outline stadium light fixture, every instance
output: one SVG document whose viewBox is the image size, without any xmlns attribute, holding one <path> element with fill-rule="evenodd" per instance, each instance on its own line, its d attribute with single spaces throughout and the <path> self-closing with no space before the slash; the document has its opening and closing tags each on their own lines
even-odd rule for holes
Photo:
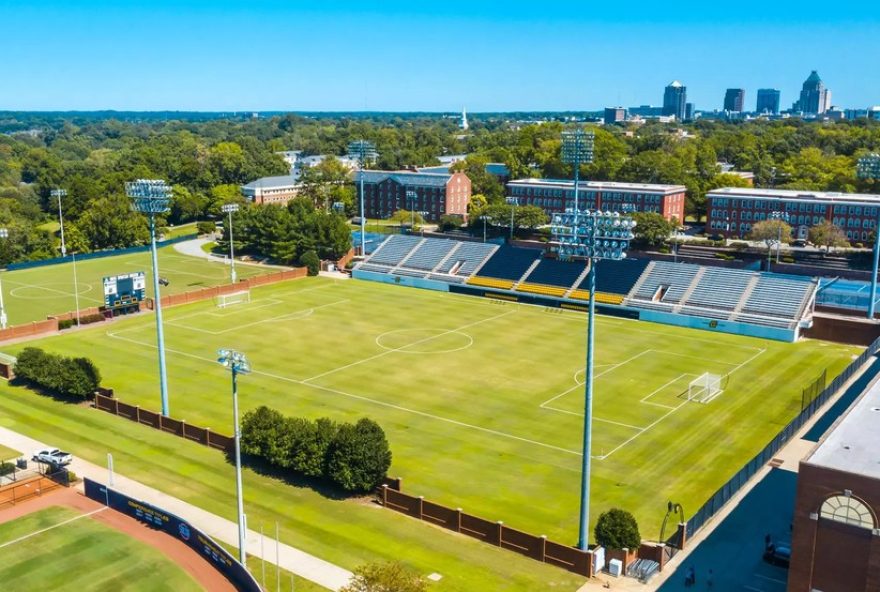
<svg viewBox="0 0 880 592">
<path fill-rule="evenodd" d="M 506 198 L 506 204 L 511 205 L 510 226 L 510 241 L 513 241 L 514 235 L 514 220 L 516 207 L 518 206 L 518 197 L 512 196 Z"/>
<path fill-rule="evenodd" d="M 246 567 L 246 530 L 243 501 L 240 448 L 240 440 L 241 436 L 239 422 L 237 387 L 237 374 L 246 374 L 252 371 L 244 353 L 229 349 L 219 349 L 218 354 L 218 362 L 231 371 L 232 383 L 233 416 L 234 426 L 234 440 L 236 475 L 237 506 L 239 547 L 239 562 Z"/>
<path fill-rule="evenodd" d="M 231 276 L 231 283 L 235 284 L 237 280 L 235 265 L 233 239 L 233 231 L 232 214 L 239 211 L 239 204 L 235 203 L 231 203 L 222 205 L 221 209 L 224 213 L 228 213 L 229 238 L 230 242 L 230 254 Z"/>
<path fill-rule="evenodd" d="M 0 328 L 5 329 L 7 328 L 7 316 L 4 303 L 3 297 L 2 284 L 0 284 Z M 8 239 L 9 234 L 7 228 L 0 228 L 0 238 L 4 239 Z"/>
<path fill-rule="evenodd" d="M 367 164 L 371 162 L 375 162 L 378 158 L 379 154 L 374 145 L 370 142 L 363 140 L 359 140 L 348 143 L 348 158 L 358 161 L 359 169 L 360 199 L 360 222 L 361 244 L 361 256 L 365 256 L 365 220 L 364 169 Z"/>
<path fill-rule="evenodd" d="M 487 221 L 489 217 L 485 215 L 481 215 L 479 218 L 483 223 L 483 242 L 484 244 L 487 240 Z"/>
<path fill-rule="evenodd" d="M 594 135 L 593 131 L 586 132 L 580 128 L 572 131 L 566 131 L 562 132 L 562 145 L 561 152 L 562 162 L 573 165 L 574 183 L 574 200 L 573 209 L 576 214 L 580 212 L 578 199 L 579 193 L 579 168 L 582 163 L 590 163 L 593 161 Z"/>
<path fill-rule="evenodd" d="M 787 223 L 789 222 L 790 218 L 789 214 L 784 211 L 775 211 L 770 213 L 770 218 L 776 220 Z M 782 236 L 782 224 L 779 224 L 777 235 L 776 264 L 780 263 L 781 240 Z M 769 252 L 768 255 L 768 271 L 770 271 L 770 267 Z"/>
<path fill-rule="evenodd" d="M 57 188 L 50 191 L 51 197 L 57 199 L 58 205 L 61 244 L 60 246 L 62 258 L 66 257 L 67 252 L 66 248 L 63 219 L 62 202 L 62 198 L 67 196 L 67 192 L 65 189 Z M 80 325 L 80 321 L 78 293 L 78 287 L 76 267 L 75 253 L 72 252 L 73 273 L 74 281 L 74 291 L 75 301 L 76 321 L 78 328 Z"/>
<path fill-rule="evenodd" d="M 170 415 L 168 395 L 163 326 L 159 285 L 159 274 L 156 241 L 156 216 L 168 211 L 172 193 L 171 187 L 163 180 L 152 180 L 141 179 L 125 183 L 126 194 L 132 201 L 132 209 L 146 215 L 149 221 L 151 244 L 151 254 L 153 271 L 154 307 L 156 318 L 160 381 L 160 389 L 162 413 L 166 417 Z"/>
<path fill-rule="evenodd" d="M 592 422 L 592 410 L 594 367 L 594 334 L 596 267 L 599 260 L 620 260 L 626 258 L 626 250 L 634 236 L 635 220 L 618 212 L 589 211 L 577 212 L 569 208 L 565 213 L 554 214 L 551 227 L 554 247 L 560 259 L 584 258 L 589 266 L 588 278 L 589 296 L 585 391 L 581 492 L 578 549 L 587 550 L 588 546 Z"/>
<path fill-rule="evenodd" d="M 417 196 L 417 191 L 408 189 L 405 193 L 406 193 L 407 202 L 410 206 L 411 218 L 410 234 L 414 233 L 414 228 L 415 204 L 415 200 Z"/>
</svg>

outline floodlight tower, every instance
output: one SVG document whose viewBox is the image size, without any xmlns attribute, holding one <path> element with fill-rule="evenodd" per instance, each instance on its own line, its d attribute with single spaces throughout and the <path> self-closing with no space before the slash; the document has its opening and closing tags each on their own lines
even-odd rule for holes
<svg viewBox="0 0 880 592">
<path fill-rule="evenodd" d="M 62 208 L 62 198 L 67 195 L 67 191 L 61 188 L 51 189 L 50 193 L 51 197 L 57 199 L 58 206 L 60 229 L 61 249 L 62 258 L 66 256 L 66 249 L 64 232 Z"/>
<path fill-rule="evenodd" d="M 631 217 L 615 212 L 587 211 L 579 212 L 569 209 L 564 213 L 554 214 L 551 229 L 555 247 L 561 260 L 583 257 L 589 266 L 588 280 L 589 296 L 585 391 L 581 492 L 578 549 L 587 550 L 588 542 L 590 486 L 592 409 L 594 368 L 594 330 L 596 275 L 596 266 L 599 260 L 620 260 L 626 258 L 626 250 L 633 237 L 633 229 L 636 224 Z"/>
<path fill-rule="evenodd" d="M 171 187 L 163 180 L 152 180 L 141 179 L 125 184 L 126 195 L 132 200 L 132 209 L 146 215 L 149 220 L 151 243 L 151 252 L 153 272 L 154 306 L 156 317 L 160 381 L 161 407 L 162 416 L 170 416 L 168 397 L 163 325 L 161 307 L 161 298 L 159 288 L 159 274 L 156 241 L 156 216 L 168 211 L 172 192 Z"/>
<path fill-rule="evenodd" d="M 228 213 L 229 238 L 230 244 L 230 253 L 231 275 L 231 283 L 235 285 L 237 278 L 235 268 L 234 257 L 233 234 L 232 214 L 239 211 L 239 204 L 235 203 L 230 203 L 228 204 L 224 204 L 221 208 L 224 213 Z"/>
<path fill-rule="evenodd" d="M 238 525 L 239 545 L 239 562 L 246 567 L 246 529 L 243 505 L 243 499 L 240 452 L 240 435 L 237 389 L 237 375 L 250 373 L 251 369 L 244 353 L 228 349 L 219 349 L 218 354 L 218 362 L 231 371 L 232 381 L 232 389 L 235 457 Z"/>
<path fill-rule="evenodd" d="M 579 188 L 579 168 L 582 163 L 591 163 L 593 160 L 593 154 L 595 134 L 591 131 L 587 132 L 581 129 L 577 129 L 572 131 L 566 131 L 562 132 L 562 147 L 561 152 L 562 162 L 573 165 L 574 185 L 574 203 L 573 210 L 576 216 L 580 211 L 578 202 Z"/>
<path fill-rule="evenodd" d="M 510 240 L 512 243 L 514 236 L 514 222 L 516 207 L 519 205 L 518 198 L 519 197 L 511 196 L 506 198 L 506 203 L 511 206 L 510 225 Z"/>
<path fill-rule="evenodd" d="M 868 309 L 868 319 L 874 319 L 875 311 L 875 301 L 877 297 L 877 286 L 878 266 L 880 266 L 880 207 L 876 207 L 877 217 L 874 230 L 875 236 L 873 251 L 872 277 L 871 282 L 871 292 Z"/>
<path fill-rule="evenodd" d="M 375 161 L 379 155 L 374 145 L 370 142 L 363 140 L 357 140 L 348 144 L 348 154 L 349 158 L 357 160 L 359 164 L 360 208 L 361 257 L 365 255 L 365 222 L 364 169 L 367 163 Z"/>
<path fill-rule="evenodd" d="M 775 211 L 770 213 L 770 219 L 779 221 L 777 236 L 776 264 L 779 264 L 780 260 L 781 243 L 782 233 L 782 222 L 788 223 L 790 219 L 789 214 L 784 211 Z M 770 266 L 769 253 L 768 256 L 768 271 L 770 271 Z"/>
<path fill-rule="evenodd" d="M 3 299 L 2 284 L 0 284 L 0 328 L 5 329 L 7 328 L 7 315 L 6 313 Z M 8 229 L 4 227 L 5 228 L 0 228 L 0 238 L 4 239 L 8 239 Z"/>
<path fill-rule="evenodd" d="M 414 190 L 407 189 L 405 193 L 408 202 L 410 206 L 411 216 L 411 221 L 410 234 L 414 233 L 415 209 L 415 200 L 417 196 L 417 192 Z"/>
</svg>

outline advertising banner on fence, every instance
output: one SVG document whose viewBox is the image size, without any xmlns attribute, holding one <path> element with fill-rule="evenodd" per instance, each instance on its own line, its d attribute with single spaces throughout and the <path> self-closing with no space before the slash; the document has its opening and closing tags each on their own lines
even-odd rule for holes
<svg viewBox="0 0 880 592">
<path fill-rule="evenodd" d="M 130 516 L 146 524 L 182 541 L 199 553 L 240 590 L 246 592 L 261 592 L 257 582 L 243 566 L 228 552 L 207 535 L 186 521 L 151 504 L 133 498 L 86 478 L 84 480 L 86 496 L 101 503 L 107 504 L 110 508 Z"/>
</svg>

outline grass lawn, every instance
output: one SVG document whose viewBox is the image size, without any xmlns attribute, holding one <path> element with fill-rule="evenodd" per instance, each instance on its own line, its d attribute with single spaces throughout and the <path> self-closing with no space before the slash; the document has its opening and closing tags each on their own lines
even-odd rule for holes
<svg viewBox="0 0 880 592">
<path fill-rule="evenodd" d="M 22 455 L 21 452 L 2 445 L 0 443 L 0 462 L 5 461 L 9 461 L 18 458 Z"/>
<path fill-rule="evenodd" d="M 186 235 L 195 234 L 197 230 L 196 222 L 189 223 L 176 226 L 171 226 L 165 229 L 162 239 L 165 240 L 171 239 Z"/>
<path fill-rule="evenodd" d="M 0 581 L 4 590 L 67 590 L 79 592 L 105 590 L 159 591 L 164 590 L 177 592 L 196 591 L 203 589 L 185 571 L 157 550 L 78 513 L 68 508 L 51 507 L 0 525 L 0 542 L 3 559 L 0 563 Z M 51 529 L 22 540 L 14 541 L 43 529 Z"/>
<path fill-rule="evenodd" d="M 395 456 L 391 474 L 403 477 L 406 491 L 563 542 L 576 540 L 583 399 L 584 315 L 365 282 L 315 278 L 254 290 L 251 303 L 219 310 L 209 302 L 166 310 L 166 337 L 171 415 L 229 434 L 229 377 L 215 361 L 217 348 L 230 347 L 246 352 L 255 372 L 239 381 L 242 411 L 266 404 L 292 415 L 350 420 L 367 415 L 377 420 L 386 430 Z M 801 388 L 827 367 L 834 377 L 859 349 L 807 340 L 792 344 L 601 317 L 598 322 L 593 437 L 592 519 L 610 506 L 623 506 L 637 515 L 646 537 L 657 538 L 667 499 L 696 509 L 799 411 Z M 44 339 L 36 344 L 55 352 L 90 356 L 121 399 L 153 410 L 159 406 L 153 317 L 145 315 L 91 330 Z M 683 396 L 690 381 L 705 371 L 727 376 L 723 394 L 706 405 L 687 401 Z M 3 350 L 14 354 L 23 344 Z"/>
<path fill-rule="evenodd" d="M 11 325 L 45 319 L 47 315 L 61 313 L 75 309 L 73 263 L 68 263 L 0 273 L 6 309 Z M 152 296 L 152 276 L 149 252 L 137 253 L 96 259 L 77 261 L 76 269 L 80 308 L 103 305 L 103 277 L 139 271 L 147 273 L 147 294 Z M 159 262 L 160 276 L 169 279 L 170 285 L 162 288 L 163 294 L 173 294 L 229 282 L 229 267 L 223 263 L 184 255 L 169 246 L 159 250 Z M 242 265 L 236 268 L 239 279 L 277 271 L 273 269 Z"/>
</svg>

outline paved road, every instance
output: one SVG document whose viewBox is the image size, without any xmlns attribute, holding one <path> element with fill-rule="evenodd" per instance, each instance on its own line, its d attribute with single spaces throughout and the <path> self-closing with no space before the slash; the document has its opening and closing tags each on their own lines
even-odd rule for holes
<svg viewBox="0 0 880 592">
<path fill-rule="evenodd" d="M 237 524 L 117 473 L 114 478 L 114 489 L 162 508 L 187 520 L 214 538 L 237 548 L 238 544 Z M 349 571 L 285 544 L 281 544 L 279 550 L 280 564 L 282 568 L 331 590 L 337 591 L 348 583 L 352 575 Z M 0 443 L 29 455 L 30 451 L 47 447 L 47 445 L 11 430 L 0 427 Z M 79 477 L 86 477 L 102 483 L 107 483 L 108 473 L 106 468 L 75 458 L 70 467 Z M 261 558 L 260 534 L 248 529 L 246 542 L 248 554 Z M 267 536 L 262 543 L 267 553 L 264 559 L 275 563 L 275 541 Z"/>
<path fill-rule="evenodd" d="M 202 247 L 206 244 L 213 241 L 207 238 L 198 238 L 190 240 L 174 243 L 173 248 L 178 252 L 185 255 L 228 264 L 228 258 L 224 258 L 213 256 L 205 252 Z M 276 269 L 290 269 L 290 267 L 285 266 L 268 264 L 249 261 L 244 261 L 236 257 L 236 264 L 253 266 Z"/>
</svg>

